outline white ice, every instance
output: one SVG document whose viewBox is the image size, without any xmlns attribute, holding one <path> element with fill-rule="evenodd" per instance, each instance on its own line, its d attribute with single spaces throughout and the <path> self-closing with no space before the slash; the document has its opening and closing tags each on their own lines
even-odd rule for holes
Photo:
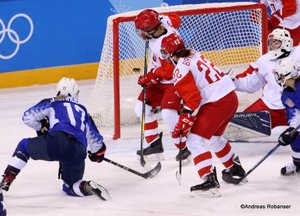
<svg viewBox="0 0 300 216">
<path fill-rule="evenodd" d="M 291 161 L 290 147 L 281 147 L 248 176 L 249 183 L 238 185 L 229 185 L 223 182 L 220 175 L 223 167 L 215 157 L 214 162 L 219 177 L 221 197 L 213 198 L 191 197 L 190 187 L 202 182 L 198 176 L 192 162 L 183 167 L 182 178 L 182 185 L 178 185 L 175 174 L 178 169 L 178 164 L 174 159 L 177 152 L 171 141 L 169 133 L 165 131 L 163 141 L 165 148 L 165 159 L 162 163 L 162 171 L 152 179 L 144 179 L 104 161 L 100 164 L 90 162 L 87 158 L 84 179 L 92 179 L 104 186 L 110 193 L 112 200 L 104 202 L 94 197 L 79 198 L 66 196 L 61 190 L 62 182 L 57 179 L 58 164 L 54 162 L 47 162 L 30 160 L 13 183 L 9 192 L 4 192 L 8 212 L 9 216 L 148 216 L 206 216 L 273 215 L 277 216 L 286 215 L 299 215 L 300 209 L 300 191 L 299 176 L 284 177 L 280 175 L 280 168 Z M 43 98 L 53 96 L 55 91 L 55 85 L 37 85 L 31 87 L 0 90 L 0 172 L 3 172 L 17 143 L 23 138 L 35 136 L 35 132 L 21 123 L 21 116 L 26 109 Z M 154 166 L 157 162 L 148 162 L 145 168 L 141 167 L 135 153 L 140 146 L 139 137 L 114 141 L 104 132 L 105 141 L 108 147 L 106 157 L 140 172 L 145 172 Z M 245 169 L 249 170 L 272 148 L 276 145 L 276 139 L 280 131 L 272 131 L 271 142 L 232 143 L 233 148 L 239 155 Z M 93 86 L 93 81 L 79 81 L 81 92 L 80 101 L 85 104 Z M 290 209 L 244 209 L 240 206 L 245 205 L 290 205 Z M 139 126 L 134 126 L 129 130 L 139 130 Z"/>
</svg>

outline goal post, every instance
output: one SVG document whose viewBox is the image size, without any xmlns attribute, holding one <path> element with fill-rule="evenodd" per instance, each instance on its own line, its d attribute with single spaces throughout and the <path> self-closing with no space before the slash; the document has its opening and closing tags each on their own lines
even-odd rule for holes
<svg viewBox="0 0 300 216">
<path fill-rule="evenodd" d="M 261 55 L 267 51 L 267 11 L 265 5 L 251 2 L 236 2 L 234 3 L 216 3 L 174 6 L 152 8 L 161 14 L 176 13 L 181 17 L 181 25 L 178 30 L 184 41 L 187 47 L 193 48 L 199 51 L 208 59 L 213 63 L 226 71 L 233 69 L 235 73 L 241 72 L 248 67 L 248 64 L 257 60 Z M 87 106 L 98 128 L 114 128 L 113 138 L 116 139 L 121 136 L 121 126 L 126 125 L 133 124 L 138 122 L 134 109 L 137 98 L 142 89 L 137 83 L 138 78 L 141 74 L 134 73 L 132 68 L 140 68 L 143 72 L 144 51 L 145 41 L 142 40 L 136 32 L 134 24 L 134 20 L 136 16 L 140 11 L 133 11 L 110 16 L 107 21 L 107 27 L 96 80 Z M 247 98 L 239 96 L 241 107 L 250 102 Z"/>
</svg>

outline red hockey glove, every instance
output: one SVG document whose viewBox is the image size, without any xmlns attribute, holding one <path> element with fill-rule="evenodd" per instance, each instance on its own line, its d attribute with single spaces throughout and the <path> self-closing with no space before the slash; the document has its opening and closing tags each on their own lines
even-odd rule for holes
<svg viewBox="0 0 300 216">
<path fill-rule="evenodd" d="M 48 133 L 48 130 L 50 126 L 48 120 L 49 119 L 44 119 L 40 121 L 41 123 L 41 128 L 38 132 L 37 130 L 37 135 L 39 136 L 44 135 Z"/>
<path fill-rule="evenodd" d="M 157 85 L 159 83 L 160 79 L 156 74 L 150 71 L 151 72 L 149 72 L 145 75 L 144 76 L 140 76 L 138 80 L 138 84 L 142 86 L 146 86 L 148 88 L 154 85 Z"/>
<path fill-rule="evenodd" d="M 97 152 L 93 153 L 90 151 L 88 151 L 88 156 L 91 161 L 100 163 L 101 162 L 103 161 L 105 154 L 106 150 L 106 146 L 104 142 L 102 146 Z"/>
<path fill-rule="evenodd" d="M 184 137 L 185 135 L 186 137 L 191 128 L 192 127 L 196 117 L 195 116 L 191 116 L 191 114 L 186 113 L 182 113 L 181 115 L 180 113 L 179 119 L 176 125 L 174 131 L 173 129 L 172 136 L 173 138 L 177 138 L 181 136 L 180 135 Z"/>
<path fill-rule="evenodd" d="M 282 18 L 280 14 L 279 10 L 278 10 L 269 17 L 268 18 L 268 25 L 272 27 L 273 28 L 278 28 L 280 23 L 282 20 Z"/>
<path fill-rule="evenodd" d="M 290 133 L 296 128 L 290 127 L 288 128 L 279 136 L 278 141 L 280 145 L 285 146 L 290 144 L 298 137 L 299 133 L 298 131 L 297 131 L 292 134 Z"/>
</svg>

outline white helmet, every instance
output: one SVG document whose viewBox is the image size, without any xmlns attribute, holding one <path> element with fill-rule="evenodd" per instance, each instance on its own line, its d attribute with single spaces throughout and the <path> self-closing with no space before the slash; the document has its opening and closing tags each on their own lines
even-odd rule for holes
<svg viewBox="0 0 300 216">
<path fill-rule="evenodd" d="M 270 59 L 273 60 L 278 59 L 278 58 L 287 56 L 292 49 L 293 45 L 293 40 L 290 35 L 289 31 L 282 29 L 275 29 L 269 34 L 268 39 L 268 46 L 270 40 L 277 40 L 281 41 L 281 45 L 278 49 L 272 50 L 270 50 L 270 45 L 269 47 L 269 51 Z"/>
<path fill-rule="evenodd" d="M 277 82 L 277 83 L 283 87 L 287 87 L 284 84 L 288 79 L 297 77 L 300 75 L 299 73 L 300 71 L 297 69 L 299 69 L 297 65 L 292 59 L 288 58 L 285 58 L 280 60 L 274 70 L 274 75 Z"/>
<path fill-rule="evenodd" d="M 56 91 L 57 96 L 72 97 L 78 100 L 79 90 L 79 88 L 75 80 L 76 79 L 63 77 L 57 84 Z"/>
</svg>

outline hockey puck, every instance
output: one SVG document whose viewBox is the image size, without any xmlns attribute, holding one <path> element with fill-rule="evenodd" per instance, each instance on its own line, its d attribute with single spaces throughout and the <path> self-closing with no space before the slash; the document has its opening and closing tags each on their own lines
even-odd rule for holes
<svg viewBox="0 0 300 216">
<path fill-rule="evenodd" d="M 136 73 L 140 73 L 141 69 L 139 68 L 133 68 L 133 70 L 132 71 Z"/>
</svg>

